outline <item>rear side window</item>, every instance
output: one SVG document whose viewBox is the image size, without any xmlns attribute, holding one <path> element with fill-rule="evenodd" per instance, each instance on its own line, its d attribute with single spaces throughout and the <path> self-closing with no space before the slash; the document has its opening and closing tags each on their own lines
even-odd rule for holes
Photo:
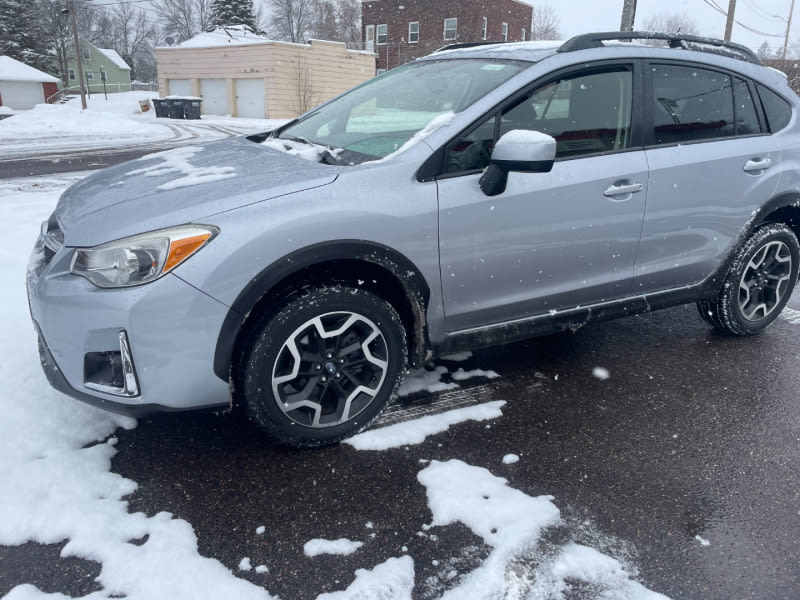
<svg viewBox="0 0 800 600">
<path fill-rule="evenodd" d="M 673 65 L 653 65 L 652 70 L 654 109 L 654 139 L 656 144 L 686 143 L 708 139 L 722 138 L 736 135 L 731 77 L 724 73 L 698 68 Z"/>
<path fill-rule="evenodd" d="M 781 130 L 787 126 L 791 120 L 792 110 L 791 104 L 778 95 L 762 85 L 758 85 L 758 91 L 767 119 L 770 131 L 774 133 Z"/>
<path fill-rule="evenodd" d="M 742 136 L 762 133 L 762 129 L 759 119 L 750 85 L 743 79 L 736 77 L 734 81 L 735 128 L 735 135 Z"/>
</svg>

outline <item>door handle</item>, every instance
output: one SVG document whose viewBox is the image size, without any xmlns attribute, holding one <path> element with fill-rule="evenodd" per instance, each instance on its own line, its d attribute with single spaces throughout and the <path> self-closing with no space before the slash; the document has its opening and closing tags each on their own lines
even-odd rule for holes
<svg viewBox="0 0 800 600">
<path fill-rule="evenodd" d="M 643 187 L 641 183 L 622 183 L 618 184 L 613 184 L 603 192 L 603 195 L 607 197 L 613 197 L 636 193 L 641 191 Z"/>
<path fill-rule="evenodd" d="M 771 167 L 772 163 L 770 158 L 755 158 L 746 162 L 743 168 L 745 172 L 754 172 L 763 171 Z"/>
</svg>

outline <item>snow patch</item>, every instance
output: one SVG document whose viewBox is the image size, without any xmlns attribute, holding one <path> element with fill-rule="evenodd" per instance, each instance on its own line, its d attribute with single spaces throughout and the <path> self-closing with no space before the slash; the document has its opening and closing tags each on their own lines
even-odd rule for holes
<svg viewBox="0 0 800 600">
<path fill-rule="evenodd" d="M 502 463 L 507 465 L 512 464 L 519 462 L 520 458 L 517 454 L 508 454 L 503 457 L 502 462 Z"/>
<path fill-rule="evenodd" d="M 593 369 L 592 373 L 594 378 L 601 380 L 605 380 L 609 378 L 610 374 L 609 370 L 603 367 L 598 366 Z"/>
<path fill-rule="evenodd" d="M 306 556 L 313 557 L 324 554 L 346 555 L 350 555 L 363 546 L 363 542 L 352 541 L 344 538 L 334 540 L 314 539 L 307 542 L 304 546 L 304 552 Z"/>
<path fill-rule="evenodd" d="M 398 558 L 391 558 L 370 570 L 360 569 L 356 570 L 356 580 L 344 591 L 322 594 L 316 600 L 411 600 L 415 577 L 413 558 L 406 555 Z"/>
<path fill-rule="evenodd" d="M 505 405 L 506 401 L 493 401 L 486 403 L 453 410 L 436 415 L 428 415 L 418 419 L 360 433 L 344 441 L 358 450 L 384 450 L 403 446 L 420 444 L 429 436 L 446 431 L 450 426 L 471 420 L 482 421 L 498 418 L 502 416 L 501 407 Z"/>
<path fill-rule="evenodd" d="M 222 167 L 213 166 L 199 167 L 192 165 L 188 160 L 205 148 L 201 147 L 185 147 L 149 154 L 137 160 L 145 160 L 162 159 L 154 165 L 130 171 L 126 175 L 131 176 L 141 174 L 154 177 L 177 173 L 183 176 L 158 186 L 158 190 L 168 190 L 207 183 L 228 178 L 235 176 L 235 167 L 230 166 Z"/>
</svg>

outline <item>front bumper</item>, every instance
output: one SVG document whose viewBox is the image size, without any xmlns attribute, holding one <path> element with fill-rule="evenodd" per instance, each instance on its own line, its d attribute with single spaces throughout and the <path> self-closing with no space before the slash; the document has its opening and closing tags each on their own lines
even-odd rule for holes
<svg viewBox="0 0 800 600">
<path fill-rule="evenodd" d="M 213 361 L 218 333 L 229 308 L 171 274 L 147 285 L 121 289 L 100 289 L 83 278 L 69 274 L 70 248 L 62 248 L 46 255 L 38 244 L 29 261 L 27 288 L 31 315 L 39 338 L 40 356 L 45 375 L 53 387 L 74 398 L 113 412 L 134 416 L 141 416 L 157 412 L 221 408 L 230 405 L 229 385 L 214 374 Z M 122 377 L 133 384 L 98 386 L 89 372 L 90 357 L 117 352 L 126 358 L 121 342 L 124 336 L 128 350 L 127 365 Z"/>
</svg>

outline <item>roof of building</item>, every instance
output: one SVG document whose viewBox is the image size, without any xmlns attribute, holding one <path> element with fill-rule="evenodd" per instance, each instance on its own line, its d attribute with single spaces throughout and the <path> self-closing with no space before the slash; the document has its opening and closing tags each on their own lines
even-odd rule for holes
<svg viewBox="0 0 800 600">
<path fill-rule="evenodd" d="M 200 48 L 265 43 L 273 41 L 265 36 L 256 34 L 250 31 L 243 25 L 221 27 L 209 32 L 202 32 L 176 46 L 180 48 Z"/>
<path fill-rule="evenodd" d="M 126 70 L 130 70 L 130 67 L 115 50 L 109 49 L 97 48 L 97 50 L 103 54 L 117 66 L 121 69 Z"/>
<path fill-rule="evenodd" d="M 57 83 L 59 79 L 14 59 L 7 56 L 0 56 L 0 80 L 13 81 L 48 82 Z"/>
</svg>

